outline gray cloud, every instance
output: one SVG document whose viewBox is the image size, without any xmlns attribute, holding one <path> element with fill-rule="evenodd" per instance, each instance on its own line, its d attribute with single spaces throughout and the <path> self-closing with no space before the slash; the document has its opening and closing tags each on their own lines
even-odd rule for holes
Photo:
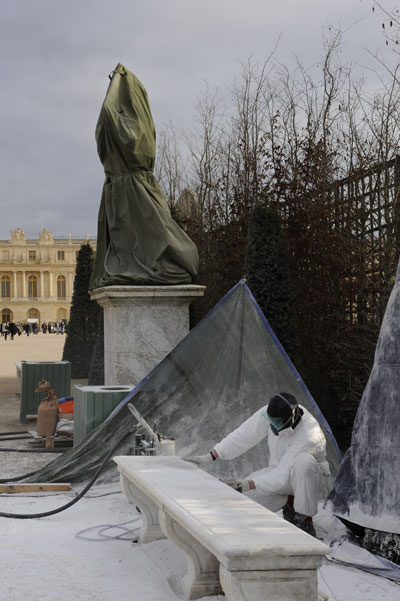
<svg viewBox="0 0 400 601">
<path fill-rule="evenodd" d="M 2 81 L 0 97 L 0 190 L 3 208 L 1 220 L 0 238 L 8 238 L 10 229 L 21 227 L 31 234 L 37 234 L 44 226 L 58 234 L 96 233 L 97 215 L 103 181 L 103 170 L 97 155 L 94 135 L 97 118 L 108 84 L 108 74 L 120 61 L 137 74 L 147 88 L 156 124 L 172 119 L 178 128 L 191 128 L 195 104 L 206 80 L 224 92 L 249 56 L 263 62 L 282 33 L 279 55 L 283 62 L 290 62 L 295 54 L 307 65 L 312 65 L 321 55 L 321 30 L 328 21 L 345 27 L 361 19 L 354 27 L 343 51 L 345 60 L 366 60 L 362 44 L 378 45 L 382 43 L 379 20 L 366 2 L 315 0 L 268 2 L 261 0 L 132 0 L 3 0 L 0 27 L 0 57 Z"/>
</svg>

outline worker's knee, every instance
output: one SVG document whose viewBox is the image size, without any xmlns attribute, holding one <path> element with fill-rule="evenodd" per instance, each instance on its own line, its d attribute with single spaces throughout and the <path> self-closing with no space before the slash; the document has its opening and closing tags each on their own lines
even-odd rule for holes
<svg viewBox="0 0 400 601">
<path fill-rule="evenodd" d="M 299 452 L 294 460 L 291 471 L 293 473 L 300 473 L 304 477 L 308 475 L 320 474 L 320 471 L 318 463 L 314 457 L 310 453 L 304 452 Z"/>
</svg>

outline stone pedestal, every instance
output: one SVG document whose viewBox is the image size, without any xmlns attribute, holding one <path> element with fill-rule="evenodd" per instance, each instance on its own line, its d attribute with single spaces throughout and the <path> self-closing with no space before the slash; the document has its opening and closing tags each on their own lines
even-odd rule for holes
<svg viewBox="0 0 400 601">
<path fill-rule="evenodd" d="M 96 300 L 104 309 L 105 380 L 105 385 L 124 384 L 137 384 L 189 333 L 189 306 L 195 299 L 204 296 L 205 287 L 193 285 L 178 285 L 176 286 L 111 286 L 96 289 L 90 292 L 92 300 Z"/>
</svg>

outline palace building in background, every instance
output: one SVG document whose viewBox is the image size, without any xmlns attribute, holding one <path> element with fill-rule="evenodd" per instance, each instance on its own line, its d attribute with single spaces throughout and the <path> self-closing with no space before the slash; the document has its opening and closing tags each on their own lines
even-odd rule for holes
<svg viewBox="0 0 400 601">
<path fill-rule="evenodd" d="M 85 238 L 77 238 L 70 235 L 63 237 L 55 236 L 45 228 L 39 234 L 38 239 L 27 239 L 25 233 L 21 228 L 11 231 L 11 240 L 0 240 L 0 300 L 1 322 L 12 320 L 16 323 L 20 322 L 37 321 L 37 323 L 58 321 L 69 318 L 77 255 L 82 244 L 89 243 L 96 251 L 96 239 L 91 237 L 87 233 Z"/>
</svg>

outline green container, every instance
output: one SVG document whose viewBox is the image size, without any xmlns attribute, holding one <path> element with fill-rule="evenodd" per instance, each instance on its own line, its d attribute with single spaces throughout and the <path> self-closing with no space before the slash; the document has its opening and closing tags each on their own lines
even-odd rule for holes
<svg viewBox="0 0 400 601">
<path fill-rule="evenodd" d="M 39 362 L 21 361 L 21 402 L 20 419 L 21 423 L 26 423 L 28 414 L 36 416 L 39 404 L 46 396 L 45 392 L 37 393 L 34 391 L 40 380 L 47 380 L 54 389 L 57 398 L 70 396 L 71 380 L 71 363 L 67 361 Z"/>
<path fill-rule="evenodd" d="M 88 433 L 104 421 L 112 411 L 125 397 L 134 387 L 133 385 L 109 386 L 85 386 L 75 385 L 74 390 L 74 447 L 84 439 Z"/>
</svg>

